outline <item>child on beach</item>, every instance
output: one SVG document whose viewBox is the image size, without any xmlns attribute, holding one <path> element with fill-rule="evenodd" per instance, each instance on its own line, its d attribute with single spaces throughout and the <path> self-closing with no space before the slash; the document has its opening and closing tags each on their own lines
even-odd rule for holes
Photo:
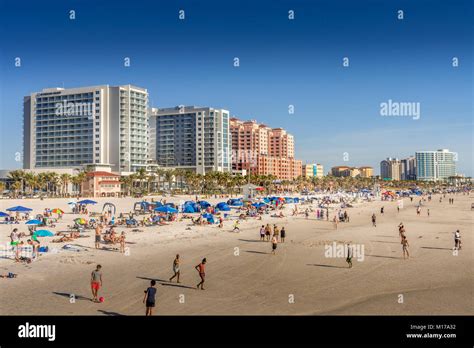
<svg viewBox="0 0 474 348">
<path fill-rule="evenodd" d="M 157 289 L 155 288 L 156 282 L 155 280 L 151 280 L 150 285 L 144 292 L 145 293 L 143 301 L 146 305 L 146 316 L 151 316 L 152 314 L 153 309 L 155 306 L 155 297 Z"/>
<path fill-rule="evenodd" d="M 177 254 L 173 262 L 173 269 L 174 275 L 169 279 L 170 283 L 176 276 L 177 278 L 177 283 L 180 283 L 179 278 L 180 280 L 180 267 L 179 269 L 180 263 L 180 259 L 179 254 Z"/>
<path fill-rule="evenodd" d="M 239 220 L 236 220 L 234 224 L 234 227 L 232 232 L 240 232 L 239 224 Z"/>
<path fill-rule="evenodd" d="M 263 224 L 260 229 L 260 240 L 263 241 L 265 240 L 265 227 Z"/>
<path fill-rule="evenodd" d="M 372 216 L 372 223 L 373 227 L 376 227 L 376 219 L 375 212 Z"/>
<path fill-rule="evenodd" d="M 283 243 L 285 240 L 286 235 L 286 231 L 284 227 L 283 226 L 280 232 L 281 242 Z"/>
</svg>

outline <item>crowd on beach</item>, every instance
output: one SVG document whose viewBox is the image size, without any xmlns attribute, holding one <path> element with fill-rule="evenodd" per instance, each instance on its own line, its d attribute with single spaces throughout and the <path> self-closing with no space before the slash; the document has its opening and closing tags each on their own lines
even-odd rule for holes
<svg viewBox="0 0 474 348">
<path fill-rule="evenodd" d="M 108 208 L 99 213 L 90 212 L 86 204 L 75 204 L 72 208 L 72 214 L 78 215 L 73 225 L 68 226 L 69 231 L 60 231 L 55 233 L 51 243 L 68 243 L 76 239 L 87 237 L 84 233 L 88 230 L 94 230 L 94 247 L 98 250 L 110 247 L 125 255 L 126 252 L 126 230 L 116 231 L 120 229 L 135 228 L 131 231 L 140 232 L 137 228 L 164 225 L 189 220 L 190 223 L 186 229 L 196 226 L 214 225 L 222 231 L 226 221 L 233 221 L 232 232 L 240 232 L 240 224 L 250 219 L 261 220 L 265 217 L 280 219 L 285 217 L 286 208 L 289 204 L 283 199 L 275 199 L 266 202 L 260 199 L 253 202 L 243 202 L 237 206 L 232 206 L 233 212 L 226 209 L 219 209 L 217 205 L 204 204 L 197 198 L 192 204 L 198 205 L 198 210 L 193 213 L 187 213 L 176 204 L 168 204 L 165 200 L 145 202 L 139 209 L 117 214 Z M 41 223 L 28 226 L 27 233 L 19 231 L 23 225 L 13 228 L 9 238 L 16 262 L 30 263 L 40 257 L 42 248 L 41 241 L 35 233 L 38 227 L 52 227 L 62 220 L 64 211 L 56 209 L 56 217 L 53 209 L 46 208 L 42 213 L 35 216 Z M 339 223 L 350 223 L 350 217 L 347 209 L 353 205 L 353 200 L 343 196 L 325 196 L 316 198 L 308 197 L 293 205 L 290 217 L 302 216 L 306 220 L 313 216 L 317 220 L 330 221 L 330 208 L 334 215 L 331 221 L 337 231 Z M 276 223 L 262 223 L 259 232 L 259 241 L 271 243 L 270 254 L 276 255 L 279 244 L 284 243 L 287 236 L 286 228 Z M 91 273 L 90 284 L 93 302 L 103 302 L 104 298 L 99 295 L 103 282 L 102 266 L 98 265 Z M 151 280 L 150 285 L 144 292 L 143 302 L 146 308 L 146 315 L 152 315 L 156 302 L 156 280 Z M 410 259 L 409 244 L 405 227 L 402 221 L 398 226 L 403 259 Z M 204 290 L 207 259 L 203 258 L 195 267 L 199 278 L 195 289 Z M 421 216 L 422 211 L 427 203 L 432 201 L 432 194 L 424 194 L 420 196 L 408 196 L 411 203 L 415 197 L 419 200 L 415 207 L 417 216 Z M 29 221 L 31 217 L 30 212 L 22 213 L 17 212 L 6 217 L 3 222 L 18 225 L 22 222 Z M 178 253 L 172 263 L 172 271 L 169 283 L 175 279 L 179 284 L 181 280 L 181 259 Z M 461 250 L 461 231 L 454 232 L 454 250 Z M 346 260 L 348 267 L 352 268 L 353 251 L 349 242 Z M 371 217 L 372 226 L 377 229 L 377 216 L 374 212 Z M 0 278 L 14 278 L 18 275 L 10 272 Z M 32 252 L 28 257 L 21 255 L 25 247 Z M 440 193 L 439 204 L 446 198 L 446 193 Z M 380 209 L 380 216 L 384 216 L 385 208 L 383 205 Z M 454 197 L 448 197 L 449 204 L 454 204 Z M 384 201 L 393 200 L 391 195 L 384 198 Z M 158 207 L 168 207 L 160 211 Z M 230 204 L 237 201 L 224 202 Z M 396 209 L 400 213 L 400 205 Z M 430 213 L 426 207 L 428 217 Z"/>
</svg>

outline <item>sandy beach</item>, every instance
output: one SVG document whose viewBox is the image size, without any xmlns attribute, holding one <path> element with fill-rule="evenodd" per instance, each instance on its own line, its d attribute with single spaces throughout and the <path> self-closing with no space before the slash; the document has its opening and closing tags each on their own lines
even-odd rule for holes
<svg viewBox="0 0 474 348">
<path fill-rule="evenodd" d="M 39 259 L 29 264 L 19 264 L 8 258 L 0 258 L 0 273 L 17 272 L 18 278 L 1 280 L 0 315 L 144 315 L 143 294 L 151 279 L 157 280 L 157 303 L 154 315 L 277 315 L 281 314 L 338 315 L 352 314 L 407 315 L 473 314 L 473 246 L 471 205 L 474 201 L 472 195 L 449 195 L 440 203 L 438 194 L 422 208 L 421 216 L 417 216 L 415 206 L 420 199 L 403 198 L 404 208 L 397 212 L 397 202 L 365 202 L 347 210 L 350 217 L 350 223 L 339 223 L 336 231 L 331 221 L 317 220 L 313 212 L 307 220 L 304 215 L 290 216 L 293 203 L 286 206 L 284 218 L 273 218 L 265 214 L 262 220 L 250 219 L 241 223 L 241 233 L 232 232 L 233 220 L 225 221 L 223 230 L 214 226 L 188 226 L 191 220 L 185 220 L 166 226 L 140 227 L 143 232 L 132 232 L 132 228 L 118 227 L 117 232 L 125 231 L 129 255 L 124 255 L 110 248 L 99 250 L 94 249 L 94 230 L 88 230 L 85 238 L 79 238 L 70 243 L 85 248 L 79 252 L 60 249 L 65 243 L 51 243 L 51 238 L 40 238 L 42 244 L 59 250 L 42 254 Z M 66 213 L 52 232 L 64 230 L 80 215 L 72 214 L 67 204 L 70 199 L 0 200 L 0 212 L 11 206 L 20 205 L 32 208 L 34 214 L 42 212 L 46 208 L 62 208 Z M 349 242 L 364 246 L 364 261 L 353 260 L 353 267 L 349 269 L 344 258 L 325 258 L 325 244 Z M 279 243 L 275 255 L 271 254 L 271 243 L 259 241 L 259 227 L 268 223 L 286 227 L 287 235 L 285 243 Z M 102 266 L 104 284 L 100 294 L 106 298 L 104 303 L 91 303 L 90 274 L 99 262 Z M 110 199 L 102 198 L 89 210 L 101 213 L 103 202 L 114 202 L 119 212 L 130 212 L 137 198 Z M 207 257 L 206 291 L 195 290 L 200 278 L 194 268 L 203 257 Z M 16 227 L 22 232 L 28 232 L 23 221 L 20 225 L 0 224 L 0 243 L 7 245 L 11 230 Z M 397 225 L 404 222 L 411 257 L 404 261 Z M 172 275 L 172 261 L 178 252 L 181 257 L 181 284 L 167 282 Z M 463 243 L 458 255 L 453 255 L 454 231 L 461 230 Z M 167 197 L 168 202 L 180 202 L 190 197 Z M 371 217 L 374 212 L 377 217 L 377 227 L 372 226 Z M 448 205 L 448 197 L 455 197 L 454 205 Z M 213 204 L 226 199 L 206 199 Z M 382 206 L 386 209 L 384 215 L 379 214 Z M 77 301 L 69 301 L 72 293 Z"/>
</svg>

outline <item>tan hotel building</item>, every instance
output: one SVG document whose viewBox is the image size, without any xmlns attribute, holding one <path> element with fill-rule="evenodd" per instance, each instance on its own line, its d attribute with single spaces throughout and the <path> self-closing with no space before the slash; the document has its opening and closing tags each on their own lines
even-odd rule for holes
<svg viewBox="0 0 474 348">
<path fill-rule="evenodd" d="M 282 128 L 271 128 L 263 124 L 259 124 L 255 121 L 242 121 L 235 118 L 230 118 L 230 129 L 232 137 L 232 170 L 239 171 L 245 170 L 253 174 L 262 175 L 273 175 L 279 179 L 287 180 L 295 178 L 302 175 L 302 161 L 294 159 L 294 137 Z"/>
</svg>

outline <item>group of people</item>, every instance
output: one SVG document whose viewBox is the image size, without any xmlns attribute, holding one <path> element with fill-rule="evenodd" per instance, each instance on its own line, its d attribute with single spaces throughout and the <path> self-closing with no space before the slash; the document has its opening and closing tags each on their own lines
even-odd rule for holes
<svg viewBox="0 0 474 348">
<path fill-rule="evenodd" d="M 104 298 L 99 296 L 99 291 L 103 286 L 103 280 L 102 267 L 99 263 L 91 273 L 90 282 L 92 297 L 91 301 L 97 303 L 103 302 Z M 144 292 L 143 302 L 146 308 L 145 315 L 150 317 L 153 313 L 153 309 L 156 305 L 156 297 L 157 291 L 156 286 L 156 280 L 151 280 L 150 285 Z M 208 259 L 204 258 L 202 260 L 195 268 L 200 278 L 200 282 L 196 285 L 196 289 L 206 290 L 204 288 L 206 270 L 205 272 L 207 260 Z M 172 263 L 173 276 L 169 278 L 169 283 L 175 278 L 177 278 L 177 283 L 180 283 L 180 265 L 181 261 L 178 253 Z"/>
<path fill-rule="evenodd" d="M 266 225 L 262 225 L 260 229 L 260 241 L 271 241 L 272 247 L 271 253 L 275 255 L 278 243 L 285 243 L 286 233 L 285 227 L 281 227 L 281 231 L 276 224 L 273 225 L 273 229 L 269 224 Z"/>
</svg>

